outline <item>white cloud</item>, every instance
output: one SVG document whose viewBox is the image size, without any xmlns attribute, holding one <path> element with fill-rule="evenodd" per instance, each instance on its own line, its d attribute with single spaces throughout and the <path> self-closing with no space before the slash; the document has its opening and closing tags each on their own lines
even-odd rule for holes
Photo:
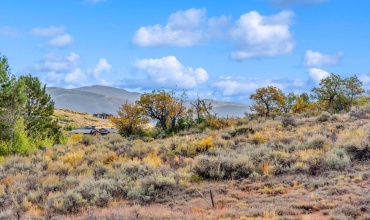
<svg viewBox="0 0 370 220">
<path fill-rule="evenodd" d="M 39 28 L 33 28 L 30 32 L 31 34 L 35 36 L 48 37 L 53 37 L 59 35 L 64 34 L 65 30 L 66 29 L 62 26 L 59 27 L 51 26 L 47 28 L 43 28 L 37 27 Z"/>
<path fill-rule="evenodd" d="M 157 24 L 153 26 L 142 27 L 137 30 L 132 40 L 133 45 L 146 47 L 161 46 L 191 46 L 199 44 L 219 35 L 222 34 L 222 29 L 228 24 L 229 18 L 225 16 L 222 16 L 218 18 L 206 18 L 206 9 L 190 9 L 185 11 L 179 11 L 169 16 L 168 23 L 164 26 Z"/>
<path fill-rule="evenodd" d="M 99 73 L 106 72 L 110 71 L 111 67 L 107 60 L 103 58 L 99 60 L 94 69 L 90 70 L 88 69 L 84 70 L 84 69 L 80 67 L 80 56 L 74 53 L 70 53 L 70 54 L 64 57 L 60 57 L 52 54 L 46 55 L 43 60 L 32 68 L 33 71 L 36 71 L 42 73 L 38 76 L 49 86 L 59 86 L 71 88 L 79 86 L 83 86 L 96 84 L 105 85 L 112 85 L 113 82 L 104 80 L 100 77 Z"/>
<path fill-rule="evenodd" d="M 290 23 L 294 13 L 290 11 L 283 11 L 278 14 L 270 16 L 263 16 L 254 11 L 241 15 L 239 20 L 237 20 L 235 26 L 230 33 L 231 37 L 235 44 L 235 48 L 232 52 L 232 58 L 239 60 L 260 57 L 266 57 L 289 53 L 292 51 L 295 45 L 291 34 L 289 30 Z"/>
<path fill-rule="evenodd" d="M 344 53 L 340 52 L 338 52 L 335 54 L 330 55 L 328 54 L 323 54 L 319 52 L 308 50 L 307 50 L 303 60 L 303 65 L 310 67 L 320 67 L 325 66 L 338 64 L 340 61 L 341 57 L 343 57 Z"/>
<path fill-rule="evenodd" d="M 284 82 L 281 80 L 272 80 L 258 79 L 254 79 L 232 78 L 228 77 L 226 78 L 219 78 L 220 80 L 214 83 L 213 86 L 216 90 L 217 93 L 221 93 L 224 96 L 243 96 L 248 95 L 254 92 L 255 92 L 256 89 L 267 86 L 274 86 L 281 89 L 285 88 L 287 86 L 284 84 L 293 84 L 289 81 L 290 82 Z"/>
<path fill-rule="evenodd" d="M 87 73 L 83 71 L 79 68 L 77 68 L 72 71 L 65 74 L 64 81 L 68 84 L 76 85 L 80 86 L 85 84 L 90 81 L 90 79 L 87 74 Z"/>
<path fill-rule="evenodd" d="M 111 66 L 105 58 L 101 58 L 96 66 L 93 71 L 93 72 L 96 77 L 99 76 L 100 73 L 105 72 L 109 72 L 111 70 Z"/>
<path fill-rule="evenodd" d="M 195 68 L 187 67 L 182 64 L 178 61 L 176 57 L 172 56 L 169 56 L 158 59 L 145 59 L 139 60 L 134 63 L 134 68 L 141 71 L 145 72 L 152 86 L 156 88 L 160 88 L 162 86 L 168 88 L 173 88 L 177 86 L 179 88 L 193 88 L 202 83 L 206 82 L 208 79 L 208 75 L 207 71 L 202 68 Z"/>
<path fill-rule="evenodd" d="M 35 71 L 48 72 L 60 73 L 63 72 L 70 71 L 78 66 L 79 60 L 79 55 L 75 54 L 76 53 L 71 53 L 71 54 L 64 58 L 59 57 L 52 54 L 50 54 L 46 55 L 41 63 L 36 64 L 33 68 Z"/>
<path fill-rule="evenodd" d="M 73 44 L 74 41 L 72 36 L 69 34 L 65 34 L 54 37 L 48 43 L 49 46 L 60 47 L 67 47 Z"/>
<path fill-rule="evenodd" d="M 254 11 L 244 14 L 232 25 L 230 17 L 224 16 L 208 18 L 205 9 L 190 9 L 185 11 L 179 11 L 169 16 L 167 24 L 163 26 L 159 24 L 139 28 L 133 36 L 132 43 L 137 46 L 147 47 L 164 46 L 192 46 L 204 43 L 214 39 L 219 39 L 231 42 L 234 46 L 232 53 L 232 58 L 239 60 L 260 57 L 266 57 L 289 53 L 293 50 L 295 43 L 289 29 L 293 15 L 293 11 L 283 11 L 275 15 L 267 16 L 261 16 L 258 12 Z"/>
<path fill-rule="evenodd" d="M 321 69 L 317 68 L 310 68 L 308 71 L 309 77 L 317 84 L 319 84 L 321 80 L 331 75 L 327 72 Z"/>
</svg>

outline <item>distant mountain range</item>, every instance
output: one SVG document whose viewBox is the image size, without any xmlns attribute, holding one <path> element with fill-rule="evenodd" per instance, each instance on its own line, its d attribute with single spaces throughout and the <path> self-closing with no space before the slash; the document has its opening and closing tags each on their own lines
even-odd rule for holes
<svg viewBox="0 0 370 220">
<path fill-rule="evenodd" d="M 91 113 L 90 114 L 102 112 L 113 114 L 115 114 L 120 105 L 125 102 L 125 100 L 135 101 L 140 99 L 140 93 L 133 92 L 129 92 L 123 89 L 115 88 L 111 87 L 94 85 L 95 86 L 84 87 L 72 89 L 67 89 L 56 87 L 48 87 L 47 91 L 55 103 L 55 107 L 59 109 L 69 109 L 74 111 Z M 213 110 L 219 117 L 243 117 L 245 112 L 249 110 L 248 105 L 239 103 L 227 102 L 212 101 Z"/>
</svg>

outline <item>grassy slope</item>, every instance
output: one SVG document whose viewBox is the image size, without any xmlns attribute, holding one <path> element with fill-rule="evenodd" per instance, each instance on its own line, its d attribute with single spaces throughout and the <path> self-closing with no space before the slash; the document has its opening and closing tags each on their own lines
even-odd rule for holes
<svg viewBox="0 0 370 220">
<path fill-rule="evenodd" d="M 97 128 L 108 127 L 113 127 L 113 125 L 108 120 L 92 117 L 92 115 L 87 113 L 82 113 L 64 109 L 55 109 L 54 114 L 55 118 L 58 119 L 60 126 L 63 128 L 67 126 L 78 127 L 95 125 Z"/>
<path fill-rule="evenodd" d="M 297 119 L 296 127 L 281 127 L 281 120 L 254 120 L 242 125 L 229 128 L 219 131 L 207 131 L 200 133 L 189 132 L 167 139 L 132 141 L 115 136 L 72 141 L 66 146 L 57 146 L 37 152 L 27 157 L 16 156 L 5 159 L 0 165 L 0 197 L 4 210 L 20 210 L 22 217 L 58 216 L 62 219 L 193 219 L 366 219 L 370 219 L 370 167 L 369 163 L 370 155 L 366 156 L 366 149 L 370 149 L 368 139 L 370 132 L 369 119 L 354 120 L 347 115 L 341 115 L 320 123 L 317 117 Z M 89 122 L 86 115 L 72 113 L 73 121 Z M 215 200 L 215 209 L 210 208 L 209 190 L 212 190 Z M 67 117 L 67 112 L 57 112 L 58 117 Z M 205 200 L 199 195 L 198 190 L 204 194 Z M 18 207 L 14 203 L 14 197 L 18 199 Z M 248 133 L 249 129 L 257 132 L 253 134 Z"/>
</svg>

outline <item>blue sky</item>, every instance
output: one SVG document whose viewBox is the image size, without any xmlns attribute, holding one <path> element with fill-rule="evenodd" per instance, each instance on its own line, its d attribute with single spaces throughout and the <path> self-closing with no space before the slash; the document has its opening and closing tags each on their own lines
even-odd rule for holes
<svg viewBox="0 0 370 220">
<path fill-rule="evenodd" d="M 249 95 L 258 88 L 269 85 L 277 86 L 285 92 L 307 92 L 331 72 L 344 76 L 357 75 L 364 83 L 365 89 L 370 87 L 370 68 L 368 64 L 370 56 L 370 16 L 368 12 L 370 1 L 358 0 L 247 0 L 214 1 L 206 0 L 139 0 L 133 1 L 111 0 L 9 0 L 0 2 L 0 52 L 8 58 L 14 75 L 30 74 L 37 76 L 48 86 L 70 88 L 93 85 L 106 85 L 141 92 L 164 88 L 164 89 L 187 90 L 190 98 L 198 93 L 203 97 L 226 101 L 249 103 Z"/>
</svg>

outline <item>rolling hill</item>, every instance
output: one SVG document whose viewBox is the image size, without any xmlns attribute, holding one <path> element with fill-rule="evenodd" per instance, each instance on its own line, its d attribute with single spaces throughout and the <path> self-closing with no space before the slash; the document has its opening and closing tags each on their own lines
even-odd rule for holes
<svg viewBox="0 0 370 220">
<path fill-rule="evenodd" d="M 120 105 L 126 100 L 135 101 L 139 99 L 141 94 L 140 93 L 130 92 L 123 89 L 116 88 L 105 86 L 93 85 L 95 86 L 84 87 L 72 89 L 67 89 L 56 87 L 48 87 L 47 91 L 51 96 L 55 103 L 55 107 L 59 109 L 67 109 L 80 112 L 86 112 L 90 114 L 100 112 L 115 114 Z M 248 111 L 248 105 L 239 103 L 227 102 L 212 101 L 213 107 L 213 111 L 221 117 L 244 117 L 244 112 Z"/>
</svg>

